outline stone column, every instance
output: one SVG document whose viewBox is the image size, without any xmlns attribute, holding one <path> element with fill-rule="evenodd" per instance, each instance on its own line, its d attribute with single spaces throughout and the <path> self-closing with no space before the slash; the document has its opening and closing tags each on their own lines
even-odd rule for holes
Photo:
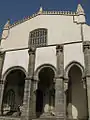
<svg viewBox="0 0 90 120">
<path fill-rule="evenodd" d="M 65 118 L 65 114 L 64 103 L 64 79 L 63 81 L 64 73 L 64 61 L 63 46 L 62 45 L 58 45 L 56 48 L 57 63 L 57 73 L 56 77 L 55 90 L 55 113 L 56 117 L 60 119 L 60 118 L 63 119 Z"/>
<path fill-rule="evenodd" d="M 4 114 L 3 113 L 2 109 L 3 105 L 2 107 L 3 101 L 2 102 L 3 99 L 4 87 L 4 81 L 2 79 L 2 72 L 4 60 L 5 56 L 5 52 L 4 51 L 0 51 L 0 115 Z"/>
<path fill-rule="evenodd" d="M 35 101 L 36 97 L 34 92 L 33 94 L 35 87 L 36 80 L 35 82 L 34 78 L 34 74 L 35 60 L 35 53 L 36 49 L 34 48 L 29 48 L 29 52 L 28 50 L 29 55 L 29 59 L 28 70 L 28 74 L 25 80 L 25 85 L 24 94 L 24 98 L 22 111 L 22 115 L 21 120 L 23 119 L 24 120 L 30 120 L 33 115 L 35 114 L 36 108 L 35 110 L 36 104 L 35 106 L 36 102 L 36 99 Z"/>
<path fill-rule="evenodd" d="M 90 120 L 90 41 L 84 41 L 83 44 L 84 60 L 85 62 L 85 76 L 86 80 L 87 92 L 87 96 L 88 106 L 87 110 L 88 108 L 88 114 L 89 120 Z"/>
<path fill-rule="evenodd" d="M 65 114 L 67 118 L 67 111 L 68 113 L 67 108 L 67 100 L 68 88 L 68 78 L 64 77 L 64 104 Z"/>
</svg>

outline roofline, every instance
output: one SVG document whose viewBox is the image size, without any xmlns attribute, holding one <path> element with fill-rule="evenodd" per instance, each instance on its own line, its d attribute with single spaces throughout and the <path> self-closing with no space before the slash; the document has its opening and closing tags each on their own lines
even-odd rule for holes
<svg viewBox="0 0 90 120">
<path fill-rule="evenodd" d="M 29 16 L 21 20 L 17 21 L 12 24 L 10 24 L 9 28 L 11 28 L 17 25 L 29 20 L 39 15 L 60 15 L 73 16 L 78 16 L 77 12 L 67 11 L 44 11 L 40 12 L 40 11 L 36 13 L 31 15 L 32 16 Z"/>
</svg>

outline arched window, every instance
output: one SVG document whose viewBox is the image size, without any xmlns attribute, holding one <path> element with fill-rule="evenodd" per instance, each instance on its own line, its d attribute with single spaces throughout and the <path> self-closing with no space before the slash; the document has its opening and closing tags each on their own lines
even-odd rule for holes
<svg viewBox="0 0 90 120">
<path fill-rule="evenodd" d="M 36 29 L 30 32 L 29 41 L 29 45 L 32 46 L 39 47 L 48 45 L 47 44 L 47 29 L 43 28 L 38 28 L 40 29 Z"/>
</svg>

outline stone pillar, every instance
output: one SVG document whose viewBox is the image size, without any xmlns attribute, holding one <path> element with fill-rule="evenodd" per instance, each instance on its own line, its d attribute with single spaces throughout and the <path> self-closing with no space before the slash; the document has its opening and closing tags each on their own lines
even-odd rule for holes
<svg viewBox="0 0 90 120">
<path fill-rule="evenodd" d="M 24 98 L 22 111 L 22 115 L 21 120 L 30 120 L 33 115 L 35 114 L 36 108 L 34 107 L 36 107 L 35 103 L 36 105 L 36 99 L 35 101 L 36 97 L 34 92 L 33 94 L 35 87 L 36 80 L 35 82 L 34 78 L 34 74 L 35 60 L 35 53 L 36 49 L 34 48 L 30 48 L 28 52 L 29 54 L 29 59 L 28 70 L 28 74 L 25 80 L 25 85 L 24 94 Z"/>
<path fill-rule="evenodd" d="M 68 78 L 65 78 L 64 76 L 64 104 L 65 114 L 67 118 L 67 111 L 68 113 L 67 108 L 67 100 L 68 88 Z"/>
<path fill-rule="evenodd" d="M 2 109 L 3 105 L 2 106 L 3 102 L 2 100 L 3 100 L 4 87 L 4 81 L 2 79 L 2 72 L 4 60 L 5 56 L 5 52 L 4 51 L 0 51 L 0 115 L 4 114 L 3 113 Z"/>
<path fill-rule="evenodd" d="M 62 45 L 58 45 L 56 48 L 57 63 L 57 73 L 56 77 L 55 90 L 55 113 L 56 117 L 60 119 L 60 118 L 63 119 L 65 118 L 65 114 L 64 103 L 64 79 L 63 81 L 64 73 L 64 61 L 63 46 Z"/>
<path fill-rule="evenodd" d="M 84 41 L 83 44 L 84 60 L 85 62 L 85 74 L 86 82 L 87 90 L 87 94 L 88 108 L 88 119 L 90 120 L 90 41 Z"/>
</svg>

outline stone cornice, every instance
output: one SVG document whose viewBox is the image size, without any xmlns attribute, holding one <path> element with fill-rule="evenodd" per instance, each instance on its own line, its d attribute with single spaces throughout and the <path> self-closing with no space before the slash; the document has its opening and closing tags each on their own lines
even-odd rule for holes
<svg viewBox="0 0 90 120">
<path fill-rule="evenodd" d="M 79 15 L 75 12 L 69 11 L 42 11 L 44 10 L 40 11 L 36 13 L 31 16 L 29 16 L 21 20 L 17 21 L 9 26 L 9 28 L 11 28 L 17 25 L 29 20 L 39 15 L 60 15 L 73 16 L 77 16 Z"/>
</svg>

